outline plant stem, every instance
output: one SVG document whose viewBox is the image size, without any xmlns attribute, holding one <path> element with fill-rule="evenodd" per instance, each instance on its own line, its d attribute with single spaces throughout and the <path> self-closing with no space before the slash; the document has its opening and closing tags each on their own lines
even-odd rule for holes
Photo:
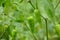
<svg viewBox="0 0 60 40">
<path fill-rule="evenodd" d="M 47 19 L 45 17 L 46 27 L 46 32 L 47 40 L 48 40 L 48 30 L 47 23 Z"/>
<path fill-rule="evenodd" d="M 34 40 L 38 40 L 34 34 L 32 32 L 32 34 L 34 38 Z"/>
<path fill-rule="evenodd" d="M 60 2 L 60 0 L 59 0 L 56 6 L 55 5 L 55 10 L 57 8 Z"/>
<path fill-rule="evenodd" d="M 38 5 L 37 2 L 38 4 L 37 0 L 36 1 L 36 9 L 38 9 Z"/>
<path fill-rule="evenodd" d="M 35 9 L 35 8 L 31 2 L 31 0 L 27 1 L 29 2 L 34 9 Z"/>
<path fill-rule="evenodd" d="M 48 30 L 47 23 L 47 19 L 45 18 L 41 15 L 41 17 L 45 20 L 46 24 L 46 32 L 47 40 L 48 40 Z M 34 9 L 35 9 L 35 8 L 31 2 L 30 0 L 27 2 L 29 2 Z M 37 0 L 36 1 L 36 9 L 38 9 Z M 36 37 L 34 36 L 33 34 L 34 38 Z M 50 20 L 49 19 L 49 21 L 50 21 Z"/>
<path fill-rule="evenodd" d="M 45 20 L 46 26 L 46 32 L 47 40 L 48 40 L 48 31 L 47 20 L 49 21 L 51 21 L 41 15 L 41 17 Z"/>
</svg>

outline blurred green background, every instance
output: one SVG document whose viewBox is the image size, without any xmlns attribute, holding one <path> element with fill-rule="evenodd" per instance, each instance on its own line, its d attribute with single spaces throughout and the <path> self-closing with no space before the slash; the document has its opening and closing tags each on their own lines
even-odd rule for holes
<svg viewBox="0 0 60 40">
<path fill-rule="evenodd" d="M 60 40 L 60 0 L 0 0 L 0 40 Z"/>
</svg>

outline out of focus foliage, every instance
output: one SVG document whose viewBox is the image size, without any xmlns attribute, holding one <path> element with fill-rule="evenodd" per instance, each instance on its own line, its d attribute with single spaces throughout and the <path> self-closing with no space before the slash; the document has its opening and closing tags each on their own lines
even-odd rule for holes
<svg viewBox="0 0 60 40">
<path fill-rule="evenodd" d="M 60 40 L 60 0 L 0 0 L 0 40 Z"/>
</svg>

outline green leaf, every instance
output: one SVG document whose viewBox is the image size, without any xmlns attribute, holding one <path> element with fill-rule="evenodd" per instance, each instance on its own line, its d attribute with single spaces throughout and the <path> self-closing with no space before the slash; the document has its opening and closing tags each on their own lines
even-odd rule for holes
<svg viewBox="0 0 60 40">
<path fill-rule="evenodd" d="M 32 33 L 34 33 L 34 20 L 33 16 L 31 16 L 27 18 L 30 28 Z"/>
<path fill-rule="evenodd" d="M 57 34 L 59 37 L 60 39 L 60 24 L 56 24 L 55 26 L 55 30 Z"/>
<path fill-rule="evenodd" d="M 16 39 L 16 35 L 17 33 L 16 29 L 13 29 L 12 34 L 12 40 L 15 40 Z"/>
<path fill-rule="evenodd" d="M 36 21 L 39 22 L 40 26 L 42 26 L 41 14 L 39 10 L 37 9 L 35 9 L 34 12 L 36 17 Z"/>
</svg>

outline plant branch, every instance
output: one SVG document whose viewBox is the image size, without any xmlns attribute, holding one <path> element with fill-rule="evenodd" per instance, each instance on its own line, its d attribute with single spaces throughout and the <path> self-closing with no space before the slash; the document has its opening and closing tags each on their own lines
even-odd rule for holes
<svg viewBox="0 0 60 40">
<path fill-rule="evenodd" d="M 41 17 L 45 20 L 46 26 L 46 32 L 47 40 L 48 40 L 48 30 L 47 23 L 47 19 L 45 18 L 41 15 Z M 31 4 L 34 9 L 35 9 L 35 8 L 31 2 L 30 0 L 28 2 Z M 38 10 L 37 0 L 36 1 L 36 7 Z M 49 19 L 49 21 L 50 21 L 50 20 Z M 34 35 L 34 37 L 35 37 L 35 36 Z"/>
<path fill-rule="evenodd" d="M 36 1 L 36 9 L 38 9 L 38 5 L 37 2 L 38 4 L 37 0 Z"/>
<path fill-rule="evenodd" d="M 48 32 L 47 21 L 51 21 L 46 18 L 42 16 L 41 17 L 45 20 L 46 26 L 46 32 L 47 40 L 48 40 Z"/>
<path fill-rule="evenodd" d="M 56 6 L 55 5 L 55 10 L 57 8 L 60 2 L 60 0 L 59 0 Z"/>
<path fill-rule="evenodd" d="M 48 40 L 48 31 L 47 22 L 47 18 L 45 18 L 46 28 L 46 32 L 47 40 Z"/>
<path fill-rule="evenodd" d="M 48 20 L 49 19 L 42 17 L 44 16 L 40 16 L 45 20 L 46 26 L 46 32 L 47 40 L 48 40 L 48 29 L 47 24 L 47 20 L 49 21 L 51 20 Z"/>
<path fill-rule="evenodd" d="M 35 9 L 35 8 L 31 2 L 31 0 L 27 1 L 29 2 L 34 9 Z"/>
</svg>

